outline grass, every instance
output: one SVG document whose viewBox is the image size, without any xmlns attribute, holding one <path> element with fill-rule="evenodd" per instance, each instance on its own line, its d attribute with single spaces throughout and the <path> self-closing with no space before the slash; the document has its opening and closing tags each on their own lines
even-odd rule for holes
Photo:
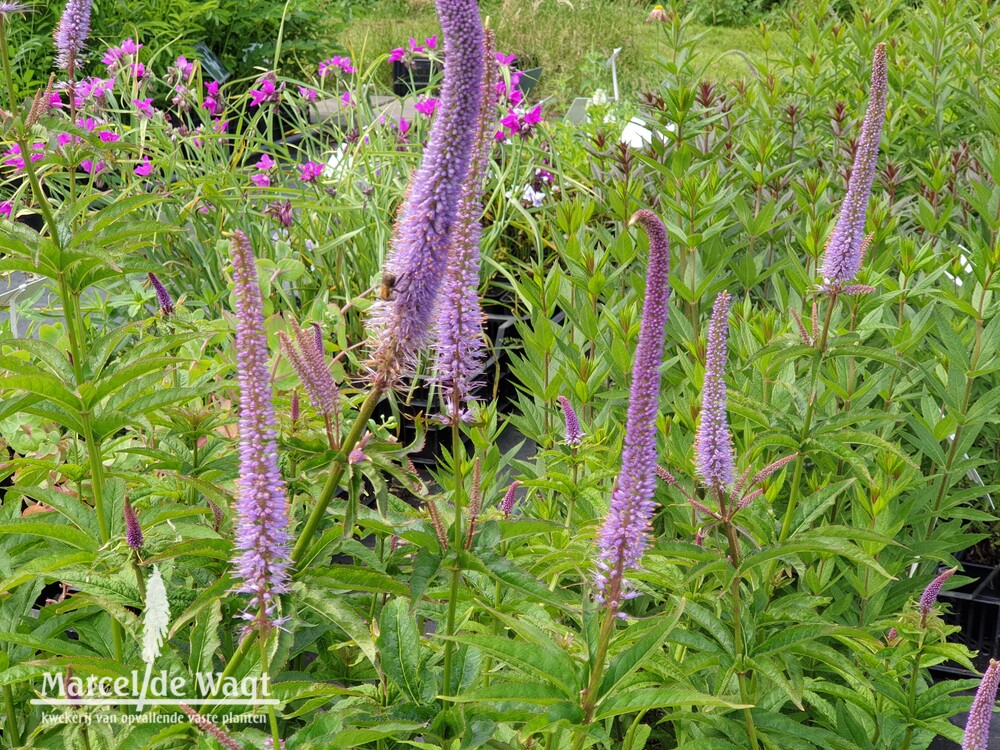
<svg viewBox="0 0 1000 750">
<path fill-rule="evenodd" d="M 538 6 L 531 0 L 482 0 L 481 8 L 496 33 L 500 50 L 517 55 L 520 68 L 543 67 L 543 76 L 532 98 L 554 97 L 557 108 L 564 108 L 574 96 L 589 95 L 599 88 L 612 91 L 611 71 L 604 65 L 614 48 L 622 47 L 617 63 L 620 88 L 626 94 L 656 87 L 664 75 L 656 59 L 668 52 L 668 37 L 662 25 L 644 23 L 651 5 L 619 0 L 573 0 L 572 7 L 555 0 L 543 0 Z M 357 60 L 370 61 L 393 47 L 405 46 L 408 36 L 421 40 L 440 31 L 432 3 L 427 0 L 384 0 L 357 12 L 339 39 Z M 706 77 L 718 80 L 745 78 L 749 73 L 747 58 L 730 52 L 737 49 L 753 62 L 763 62 L 766 54 L 764 39 L 759 27 L 738 28 L 695 26 L 696 31 L 704 32 L 696 62 L 706 67 Z M 780 45 L 786 39 L 783 31 L 770 30 L 771 44 Z M 389 71 L 385 65 L 385 79 L 388 83 Z"/>
</svg>

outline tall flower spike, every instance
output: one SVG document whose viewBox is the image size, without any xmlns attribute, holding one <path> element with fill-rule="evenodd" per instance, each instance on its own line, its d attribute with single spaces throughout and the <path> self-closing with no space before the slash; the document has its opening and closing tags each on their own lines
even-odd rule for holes
<svg viewBox="0 0 1000 750">
<path fill-rule="evenodd" d="M 158 303 L 163 314 L 168 317 L 174 314 L 174 304 L 170 294 L 155 273 L 149 272 L 148 277 L 152 286 L 155 291 Z"/>
<path fill-rule="evenodd" d="M 508 489 L 500 504 L 500 509 L 506 517 L 509 517 L 513 511 L 516 501 L 516 492 L 521 482 L 514 480 Z"/>
<path fill-rule="evenodd" d="M 484 34 L 476 0 L 435 0 L 444 35 L 444 79 L 440 110 L 435 118 L 422 162 L 414 178 L 385 268 L 384 286 L 390 299 L 379 302 L 371 323 L 373 349 L 370 364 L 374 386 L 379 389 L 389 388 L 409 369 L 417 353 L 427 343 L 433 326 L 435 307 L 448 260 L 451 233 L 476 138 L 484 71 Z"/>
<path fill-rule="evenodd" d="M 91 14 L 92 0 L 68 0 L 54 34 L 54 38 L 56 50 L 56 65 L 63 70 L 75 69 L 89 34 Z"/>
<path fill-rule="evenodd" d="M 826 289 L 840 291 L 854 280 L 862 265 L 865 244 L 865 226 L 868 206 L 876 170 L 880 139 L 885 117 L 888 83 L 885 44 L 879 43 L 874 53 L 868 106 L 859 137 L 847 191 L 838 220 L 827 244 L 822 272 Z"/>
<path fill-rule="evenodd" d="M 578 418 L 568 398 L 560 395 L 557 400 L 563 410 L 565 421 L 565 440 L 567 444 L 574 448 L 578 447 L 582 443 L 583 435 Z"/>
<path fill-rule="evenodd" d="M 595 581 L 598 591 L 598 600 L 617 611 L 623 597 L 628 596 L 627 571 L 638 567 L 647 542 L 648 530 L 655 506 L 653 499 L 657 464 L 656 437 L 656 421 L 660 389 L 660 367 L 662 363 L 669 296 L 669 242 L 663 223 L 650 210 L 640 210 L 632 216 L 630 224 L 641 224 L 649 238 L 649 256 L 644 304 L 633 369 L 625 432 L 621 471 L 613 489 L 608 513 L 599 536 L 599 551 Z"/>
<path fill-rule="evenodd" d="M 954 567 L 943 572 L 933 579 L 925 589 L 920 598 L 918 605 L 922 618 L 925 621 L 936 601 L 943 585 L 958 569 Z"/>
<path fill-rule="evenodd" d="M 484 70 L 475 139 L 467 175 L 463 184 L 453 227 L 446 271 L 439 298 L 435 363 L 436 377 L 443 387 L 442 396 L 446 411 L 453 420 L 461 418 L 460 404 L 470 399 L 481 371 L 484 352 L 483 314 L 479 294 L 481 224 L 483 190 L 496 128 L 498 67 L 493 63 L 495 51 L 492 32 L 485 33 Z"/>
<path fill-rule="evenodd" d="M 278 595 L 287 592 L 289 547 L 286 491 L 278 468 L 275 420 L 268 368 L 268 351 L 262 309 L 262 302 L 251 243 L 244 233 L 235 230 L 232 235 L 231 248 L 234 282 L 233 296 L 236 315 L 236 354 L 240 393 L 239 419 L 240 467 L 237 488 L 235 543 L 238 554 L 234 561 L 237 576 L 242 582 L 237 591 L 251 595 L 251 602 L 244 616 L 264 633 L 278 623 L 275 613 Z"/>
<path fill-rule="evenodd" d="M 992 659 L 977 690 L 967 721 L 961 750 L 988 750 L 991 721 L 995 705 L 997 692 L 1000 685 L 1000 662 Z"/>
<path fill-rule="evenodd" d="M 732 441 L 728 426 L 725 375 L 727 348 L 728 319 L 730 296 L 727 292 L 721 292 L 716 299 L 709 328 L 700 420 L 695 442 L 695 457 L 696 471 L 710 489 L 717 492 L 723 492 L 732 484 L 734 476 L 734 463 Z"/>
</svg>

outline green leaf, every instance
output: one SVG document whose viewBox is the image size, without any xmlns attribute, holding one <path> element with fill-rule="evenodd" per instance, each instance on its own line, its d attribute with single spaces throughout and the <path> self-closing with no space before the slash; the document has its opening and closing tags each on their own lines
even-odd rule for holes
<svg viewBox="0 0 1000 750">
<path fill-rule="evenodd" d="M 676 625 L 686 605 L 686 601 L 681 599 L 670 615 L 662 614 L 657 616 L 655 625 L 633 645 L 615 657 L 608 667 L 598 691 L 598 700 L 613 693 L 618 686 L 631 674 L 638 669 L 651 654 L 659 650 L 671 631 Z"/>
<path fill-rule="evenodd" d="M 17 534 L 42 537 L 90 552 L 96 552 L 98 544 L 94 538 L 74 527 L 28 520 L 24 520 L 19 522 L 7 524 L 0 524 L 0 534 Z"/>
<path fill-rule="evenodd" d="M 218 634 L 222 619 L 221 604 L 218 599 L 213 599 L 206 608 L 198 614 L 192 628 L 189 643 L 189 669 L 192 674 L 213 671 L 213 658 L 220 645 L 220 640 Z"/>
<path fill-rule="evenodd" d="M 508 665 L 529 674 L 542 678 L 555 685 L 570 699 L 579 700 L 580 685 L 575 664 L 567 654 L 555 648 L 550 648 L 515 640 L 502 636 L 457 635 L 451 638 L 456 641 L 475 647 L 501 660 Z"/>
<path fill-rule="evenodd" d="M 409 592 L 408 587 L 396 579 L 386 574 L 360 566 L 344 565 L 333 565 L 326 568 L 322 574 L 309 576 L 319 584 L 331 590 L 367 592 L 376 593 L 386 593 L 405 597 Z"/>
<path fill-rule="evenodd" d="M 377 643 L 381 659 L 382 672 L 414 703 L 424 703 L 424 688 L 420 672 L 420 639 L 415 620 L 409 609 L 407 599 L 397 598 L 388 603 L 383 609 L 379 621 L 380 632 Z"/>
<path fill-rule="evenodd" d="M 624 691 L 610 697 L 595 711 L 594 721 L 601 721 L 623 714 L 676 707 L 695 706 L 702 708 L 715 707 L 735 709 L 749 707 L 745 704 L 737 704 L 715 696 L 679 686 L 657 688 L 645 688 L 629 691 Z"/>
<path fill-rule="evenodd" d="M 308 591 L 303 600 L 303 605 L 312 609 L 344 632 L 362 652 L 374 666 L 378 665 L 378 652 L 367 623 L 341 599 L 330 596 L 313 589 Z"/>
<path fill-rule="evenodd" d="M 546 584 L 515 565 L 504 557 L 495 552 L 488 550 L 478 550 L 476 554 L 466 553 L 465 557 L 482 563 L 488 573 L 507 587 L 519 591 L 527 596 L 532 600 L 542 602 L 556 607 L 565 611 L 572 611 L 569 602 L 561 596 L 561 591 L 550 591 Z"/>
</svg>

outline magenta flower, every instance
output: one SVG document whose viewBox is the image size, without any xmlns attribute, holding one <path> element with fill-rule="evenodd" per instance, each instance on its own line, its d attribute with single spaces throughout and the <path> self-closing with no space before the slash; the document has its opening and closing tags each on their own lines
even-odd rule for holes
<svg viewBox="0 0 1000 750">
<path fill-rule="evenodd" d="M 133 99 L 132 102 L 138 112 L 148 118 L 153 118 L 155 111 L 152 105 L 154 99 L 150 98 L 145 98 L 143 99 Z"/>
<path fill-rule="evenodd" d="M 427 117 L 431 117 L 434 113 L 440 104 L 439 98 L 431 97 L 421 97 L 414 105 L 414 109 L 419 113 Z"/>
<path fill-rule="evenodd" d="M 538 125 L 542 119 L 541 115 L 542 105 L 538 104 L 524 115 L 524 124 L 531 127 Z"/>
<path fill-rule="evenodd" d="M 122 61 L 134 58 L 143 45 L 136 43 L 132 38 L 128 38 L 116 46 L 109 47 L 102 58 L 102 63 L 109 67 L 113 71 L 117 69 Z"/>
<path fill-rule="evenodd" d="M 274 160 L 266 153 L 261 156 L 256 164 L 257 169 L 264 171 L 269 170 L 273 168 L 275 164 Z"/>
<path fill-rule="evenodd" d="M 171 296 L 166 288 L 159 279 L 155 273 L 149 272 L 148 275 L 149 280 L 156 294 L 157 300 L 162 313 L 168 317 L 174 314 L 174 304 Z"/>
<path fill-rule="evenodd" d="M 438 0 L 438 9 L 444 35 L 444 78 L 440 111 L 433 122 L 427 147 L 402 210 L 385 270 L 395 281 L 392 298 L 376 306 L 371 328 L 374 347 L 371 363 L 376 387 L 389 387 L 410 367 L 416 354 L 426 343 L 431 334 L 438 294 L 448 263 L 451 233 L 476 140 L 482 94 L 484 33 L 476 0 Z"/>
<path fill-rule="evenodd" d="M 84 172 L 90 175 L 95 175 L 104 170 L 104 164 L 100 161 L 95 161 L 88 158 L 81 161 L 80 166 Z"/>
<path fill-rule="evenodd" d="M 132 505 L 127 497 L 124 501 L 123 512 L 126 530 L 125 533 L 126 542 L 129 548 L 136 552 L 140 551 L 142 547 L 144 539 L 140 523 Z"/>
<path fill-rule="evenodd" d="M 516 59 L 516 55 L 506 55 L 502 53 L 498 52 L 495 55 L 495 59 L 499 65 L 504 67 L 508 67 L 513 64 Z"/>
<path fill-rule="evenodd" d="M 340 97 L 341 102 L 346 106 L 351 107 L 355 105 L 350 91 L 348 90 L 343 93 Z"/>
<path fill-rule="evenodd" d="M 240 467 L 237 485 L 235 544 L 238 554 L 234 561 L 236 575 L 242 582 L 237 591 L 251 595 L 251 602 L 243 617 L 254 622 L 263 634 L 278 622 L 275 612 L 279 595 L 287 591 L 289 543 L 288 536 L 287 497 L 277 463 L 277 443 L 268 365 L 269 357 L 262 310 L 262 302 L 252 247 L 244 232 L 234 231 L 231 244 L 234 285 L 233 297 L 236 316 L 236 359 L 240 388 L 239 417 Z"/>
<path fill-rule="evenodd" d="M 328 72 L 348 74 L 352 74 L 357 71 L 353 66 L 349 57 L 335 56 L 319 63 L 318 68 L 318 74 L 320 78 L 324 78 Z"/>
<path fill-rule="evenodd" d="M 299 165 L 300 179 L 305 182 L 313 182 L 321 176 L 324 166 L 317 162 L 309 161 L 304 164 Z"/>
<path fill-rule="evenodd" d="M 116 142 L 120 139 L 120 135 L 109 130 L 102 130 L 98 132 L 98 136 L 101 141 L 105 143 L 111 143 Z"/>
<path fill-rule="evenodd" d="M 54 32 L 54 38 L 56 50 L 56 66 L 63 70 L 74 69 L 89 35 L 92 0 L 68 0 L 57 27 Z"/>
<path fill-rule="evenodd" d="M 267 174 L 261 173 L 257 173 L 252 175 L 250 179 L 257 187 L 262 188 L 266 188 L 270 186 L 271 182 L 270 178 Z"/>
<path fill-rule="evenodd" d="M 990 729 L 998 688 L 1000 684 L 1000 662 L 992 658 L 974 698 L 967 721 L 961 750 L 989 750 Z"/>
<path fill-rule="evenodd" d="M 626 572 L 639 566 L 647 541 L 649 527 L 655 506 L 653 499 L 657 462 L 656 427 L 660 387 L 660 367 L 662 363 L 669 296 L 669 242 L 663 223 L 651 211 L 641 210 L 633 214 L 630 224 L 640 223 L 649 238 L 649 259 L 646 277 L 646 287 L 638 344 L 636 349 L 628 407 L 621 469 L 613 490 L 609 509 L 598 539 L 599 552 L 595 580 L 598 591 L 597 600 L 618 611 L 622 600 L 630 596 Z"/>
<path fill-rule="evenodd" d="M 574 448 L 578 447 L 582 443 L 583 435 L 577 415 L 568 398 L 564 396 L 560 395 L 557 399 L 563 411 L 565 422 L 565 440 L 567 444 Z"/>
<path fill-rule="evenodd" d="M 300 94 L 306 101 L 313 102 L 317 101 L 318 96 L 317 92 L 307 87 L 299 85 L 298 88 Z"/>
<path fill-rule="evenodd" d="M 437 35 L 432 36 L 425 39 L 425 44 L 427 49 L 435 49 L 437 46 Z"/>
<path fill-rule="evenodd" d="M 411 126 L 411 123 L 401 116 L 398 125 L 398 130 L 400 134 L 406 134 L 409 130 Z"/>
<path fill-rule="evenodd" d="M 888 84 L 885 44 L 881 43 L 876 46 L 873 61 L 868 106 L 859 138 L 847 191 L 837 223 L 827 243 L 822 272 L 826 290 L 839 291 L 854 280 L 862 265 L 865 245 L 865 229 L 867 210 L 877 166 L 880 138 L 885 116 Z"/>
<path fill-rule="evenodd" d="M 3 201 L 5 202 L 0 203 L 0 214 L 10 219 L 12 215 L 13 209 L 12 203 L 8 201 Z"/>
<path fill-rule="evenodd" d="M 12 166 L 15 170 L 20 171 L 25 168 L 25 160 L 22 154 L 20 144 L 14 143 L 9 146 L 2 163 L 7 166 Z M 44 158 L 45 142 L 36 142 L 31 145 L 31 150 L 30 159 L 32 163 L 39 161 Z"/>
<path fill-rule="evenodd" d="M 482 196 L 493 143 L 491 135 L 495 126 L 496 101 L 494 83 L 497 73 L 496 68 L 485 64 L 492 56 L 492 33 L 487 33 L 482 91 L 476 136 L 468 171 L 462 190 L 451 235 L 447 267 L 439 298 L 435 360 L 436 377 L 441 386 L 445 412 L 454 420 L 465 418 L 461 404 L 471 399 L 481 371 L 484 354 L 483 313 L 479 299 Z"/>
<path fill-rule="evenodd" d="M 403 59 L 405 52 L 403 48 L 396 48 L 390 51 L 388 62 L 392 63 L 397 62 Z"/>
<path fill-rule="evenodd" d="M 281 98 L 281 93 L 284 89 L 284 83 L 278 85 L 275 72 L 269 72 L 256 81 L 257 88 L 248 90 L 251 96 L 250 106 L 254 107 L 264 104 L 273 104 L 279 102 Z"/>
<path fill-rule="evenodd" d="M 937 600 L 939 594 L 944 583 L 955 574 L 958 569 L 954 567 L 944 571 L 932 580 L 925 589 L 920 598 L 918 606 L 922 619 L 922 624 L 926 625 L 926 619 Z"/>
<path fill-rule="evenodd" d="M 144 156 L 142 162 L 134 168 L 133 172 L 136 176 L 143 177 L 149 176 L 152 173 L 153 167 L 148 156 Z"/>
<path fill-rule="evenodd" d="M 697 473 L 714 492 L 722 493 L 732 484 L 734 476 L 734 463 L 732 441 L 728 426 L 726 385 L 724 381 L 727 351 L 728 314 L 731 297 L 724 290 L 718 296 L 714 305 L 708 336 L 705 373 L 702 391 L 702 409 L 695 444 L 695 461 Z"/>
</svg>

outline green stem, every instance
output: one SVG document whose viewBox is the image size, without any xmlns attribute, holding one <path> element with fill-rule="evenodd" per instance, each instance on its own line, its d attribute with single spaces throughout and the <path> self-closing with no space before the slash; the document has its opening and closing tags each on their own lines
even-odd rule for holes
<svg viewBox="0 0 1000 750">
<path fill-rule="evenodd" d="M 584 712 L 583 727 L 587 727 L 592 721 L 598 698 L 597 693 L 604 672 L 604 668 L 616 619 L 616 610 L 610 606 L 606 606 L 604 616 L 598 638 L 598 645 L 591 668 L 588 684 L 582 700 L 582 707 Z M 581 750 L 589 733 L 577 727 L 572 750 Z"/>
<path fill-rule="evenodd" d="M 360 439 L 370 417 L 384 392 L 383 388 L 373 388 L 361 406 L 357 417 L 340 450 L 334 457 L 327 480 L 314 507 L 301 532 L 291 555 L 293 566 L 297 567 L 302 562 L 315 534 L 338 487 L 348 462 L 348 456 Z"/>
<path fill-rule="evenodd" d="M 827 342 L 832 315 L 837 299 L 836 293 L 831 295 L 825 316 L 819 341 L 810 366 L 810 394 L 799 442 L 799 449 L 795 464 L 790 494 L 779 537 L 779 542 L 784 542 L 791 530 L 792 519 L 799 500 L 801 480 L 804 466 L 805 455 L 804 444 L 808 438 L 814 413 L 817 396 L 817 385 L 820 366 Z"/>
<path fill-rule="evenodd" d="M 273 705 L 267 705 L 267 711 L 272 741 L 272 746 L 275 750 L 279 750 L 282 747 L 275 709 Z M 261 657 L 261 675 L 269 675 L 270 668 L 268 650 L 267 646 L 268 642 L 267 638 L 259 638 Z"/>
<path fill-rule="evenodd" d="M 453 539 L 454 551 L 454 566 L 452 570 L 445 632 L 449 639 L 445 642 L 443 673 L 443 695 L 448 696 L 452 694 L 452 665 L 455 643 L 451 638 L 455 633 L 455 625 L 458 599 L 462 576 L 462 571 L 460 555 L 464 547 L 464 538 L 462 532 L 462 521 L 464 486 L 463 464 L 464 458 L 464 447 L 461 438 L 458 404 L 454 404 L 452 414 L 455 415 L 452 420 L 452 456 L 454 475 L 453 501 L 454 507 Z"/>
<path fill-rule="evenodd" d="M 16 747 L 20 745 L 20 735 L 17 723 L 17 717 L 14 706 L 12 689 L 10 685 L 3 685 L 3 695 L 6 715 L 5 722 L 5 735 L 9 739 L 11 747 Z"/>
</svg>

